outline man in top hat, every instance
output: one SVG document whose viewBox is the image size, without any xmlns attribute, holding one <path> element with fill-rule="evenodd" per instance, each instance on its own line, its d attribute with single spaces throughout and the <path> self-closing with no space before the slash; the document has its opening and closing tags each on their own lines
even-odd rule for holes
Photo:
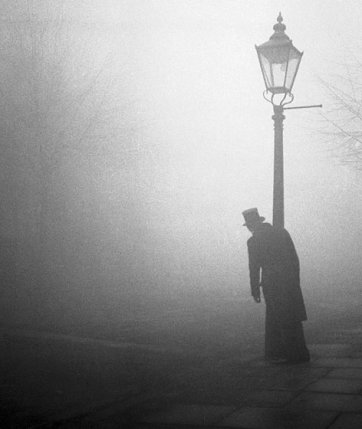
<svg viewBox="0 0 362 429">
<path fill-rule="evenodd" d="M 251 294 L 256 302 L 260 303 L 260 287 L 262 287 L 264 299 L 266 304 L 265 333 L 265 358 L 270 361 L 293 363 L 305 362 L 310 360 L 310 355 L 305 343 L 302 322 L 308 319 L 300 286 L 299 267 L 299 260 L 292 240 L 288 232 L 283 228 L 277 228 L 268 223 L 264 223 L 265 218 L 259 215 L 257 208 L 252 208 L 242 212 L 245 219 L 245 225 L 253 235 L 247 241 L 248 248 Z"/>
</svg>

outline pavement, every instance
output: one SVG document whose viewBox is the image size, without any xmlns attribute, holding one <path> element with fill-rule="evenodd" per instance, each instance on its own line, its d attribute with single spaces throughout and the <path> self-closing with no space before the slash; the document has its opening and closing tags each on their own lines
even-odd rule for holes
<svg viewBox="0 0 362 429">
<path fill-rule="evenodd" d="M 218 343 L 208 347 L 211 340 L 202 344 L 206 331 L 198 331 L 188 348 L 180 335 L 185 332 L 185 324 L 179 332 L 173 331 L 173 344 L 168 340 L 145 344 L 126 341 L 114 341 L 20 329 L 2 329 L 1 340 L 0 428 L 86 428 L 175 429 L 216 428 L 268 429 L 360 429 L 362 425 L 362 329 L 358 323 L 348 324 L 339 323 L 338 327 L 325 325 L 325 331 L 305 332 L 312 357 L 311 362 L 294 365 L 266 363 L 261 357 L 263 332 L 259 331 L 250 336 L 248 345 L 245 338 L 237 344 L 229 326 L 229 338 L 214 335 L 212 339 Z M 214 334 L 218 329 L 208 320 L 205 326 Z M 223 326 L 225 319 L 219 319 L 219 325 Z M 198 318 L 194 325 L 202 326 Z M 239 329 L 235 319 L 235 334 Z"/>
<path fill-rule="evenodd" d="M 258 359 L 254 359 L 239 365 L 235 362 L 223 370 L 223 380 L 219 379 L 224 385 L 212 386 L 206 384 L 196 393 L 182 395 L 158 410 L 144 410 L 143 415 L 135 418 L 134 428 L 196 428 L 200 427 L 221 428 L 265 429 L 360 429 L 362 425 L 362 357 L 361 348 L 348 345 L 312 345 L 313 359 L 309 364 L 289 365 L 269 365 Z"/>
</svg>

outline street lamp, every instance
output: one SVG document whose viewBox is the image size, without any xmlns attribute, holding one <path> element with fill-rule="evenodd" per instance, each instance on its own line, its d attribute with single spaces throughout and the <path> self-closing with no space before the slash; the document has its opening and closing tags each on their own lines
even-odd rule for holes
<svg viewBox="0 0 362 429">
<path fill-rule="evenodd" d="M 277 21 L 273 28 L 275 32 L 268 41 L 256 47 L 257 52 L 266 88 L 263 95 L 266 100 L 273 104 L 274 114 L 272 118 L 274 121 L 274 176 L 273 199 L 273 225 L 279 227 L 284 227 L 284 177 L 283 154 L 283 134 L 284 106 L 292 102 L 294 98 L 291 92 L 303 53 L 296 49 L 293 45 L 291 40 L 285 33 L 286 26 L 283 23 L 283 19 L 280 12 Z"/>
</svg>

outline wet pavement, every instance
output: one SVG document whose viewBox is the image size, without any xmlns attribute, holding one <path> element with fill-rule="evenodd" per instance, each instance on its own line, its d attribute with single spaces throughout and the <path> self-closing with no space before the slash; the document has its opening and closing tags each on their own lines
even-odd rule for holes
<svg viewBox="0 0 362 429">
<path fill-rule="evenodd" d="M 274 429 L 360 429 L 362 425 L 362 332 L 356 331 L 353 337 L 353 344 L 314 344 L 310 346 L 313 358 L 309 363 L 293 365 L 284 364 L 272 365 L 257 357 L 241 361 L 226 358 L 211 362 L 203 362 L 202 367 L 196 365 L 181 377 L 183 381 L 174 386 L 173 395 L 156 398 L 150 403 L 129 410 L 127 426 L 134 429 L 209 428 Z M 104 420 L 104 427 L 123 427 L 115 409 L 113 414 Z M 88 416 L 89 428 L 93 420 Z"/>
<path fill-rule="evenodd" d="M 213 345 L 205 337 L 206 331 L 194 333 L 196 338 L 202 338 L 204 342 L 202 348 L 193 340 L 192 345 L 182 347 L 181 336 L 173 332 L 175 340 L 148 344 L 85 338 L 77 336 L 53 334 L 22 330 L 4 330 L 1 334 L 1 362 L 0 407 L 1 415 L 0 428 L 106 428 L 157 429 L 188 428 L 296 429 L 360 429 L 362 425 L 362 329 L 354 325 L 349 327 L 332 328 L 321 336 L 306 332 L 312 357 L 311 362 L 295 365 L 266 363 L 261 357 L 263 332 L 256 332 L 248 339 L 256 343 L 255 347 L 249 342 L 242 350 L 229 330 L 228 342 L 222 335 L 212 337 Z M 217 329 L 208 322 L 209 329 L 214 335 Z"/>
<path fill-rule="evenodd" d="M 186 396 L 178 398 L 175 402 L 157 410 L 144 411 L 143 416 L 135 419 L 135 428 L 167 428 L 190 427 L 208 427 L 256 429 L 336 429 L 340 428 L 357 429 L 362 428 L 362 361 L 359 348 L 347 345 L 342 349 L 331 345 L 331 347 L 321 347 L 326 354 L 316 355 L 309 364 L 269 366 L 258 359 L 243 363 L 234 379 L 230 379 L 228 388 L 220 389 L 212 394 L 197 395 L 190 398 Z M 337 356 L 332 356 L 337 349 Z"/>
</svg>

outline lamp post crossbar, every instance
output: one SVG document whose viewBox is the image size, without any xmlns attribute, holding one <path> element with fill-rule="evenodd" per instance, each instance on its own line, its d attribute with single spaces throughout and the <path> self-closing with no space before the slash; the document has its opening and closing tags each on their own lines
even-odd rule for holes
<svg viewBox="0 0 362 429">
<path fill-rule="evenodd" d="M 284 107 L 284 110 L 293 110 L 298 109 L 315 108 L 321 108 L 324 106 L 321 104 L 317 104 L 319 105 L 314 105 L 300 106 Z"/>
</svg>

